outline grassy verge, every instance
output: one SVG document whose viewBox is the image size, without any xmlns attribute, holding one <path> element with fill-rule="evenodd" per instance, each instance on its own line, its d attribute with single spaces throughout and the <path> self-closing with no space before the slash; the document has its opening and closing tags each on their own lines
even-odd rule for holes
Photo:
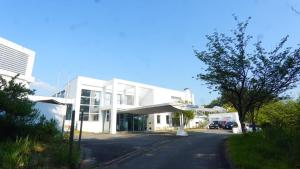
<svg viewBox="0 0 300 169">
<path fill-rule="evenodd" d="M 8 140 L 4 142 L 0 142 L 0 169 L 13 169 L 34 168 L 56 168 L 61 169 L 68 168 L 69 164 L 68 155 L 68 144 L 59 140 L 51 140 L 51 142 L 45 142 L 35 141 L 27 137 L 25 138 L 18 138 L 14 141 L 10 141 Z M 75 144 L 74 146 L 73 155 L 70 161 L 76 166 L 80 159 L 80 153 Z"/>
<path fill-rule="evenodd" d="M 297 169 L 299 166 L 299 143 L 298 136 L 292 136 L 281 133 L 284 131 L 276 131 L 272 130 L 274 131 L 269 131 L 256 133 L 252 133 L 244 135 L 235 135 L 229 138 L 228 147 L 229 145 L 229 152 L 230 156 L 234 163 L 237 168 L 244 169 L 293 169 L 293 168 Z"/>
</svg>

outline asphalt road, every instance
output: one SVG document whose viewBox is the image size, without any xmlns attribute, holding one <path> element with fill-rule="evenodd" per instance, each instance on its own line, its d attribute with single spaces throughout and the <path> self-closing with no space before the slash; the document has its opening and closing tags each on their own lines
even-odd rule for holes
<svg viewBox="0 0 300 169">
<path fill-rule="evenodd" d="M 216 131 L 198 131 L 190 132 L 188 137 L 178 137 L 171 134 L 147 134 L 125 135 L 104 139 L 91 138 L 85 139 L 83 145 L 93 152 L 90 154 L 95 157 L 95 161 L 100 168 L 115 169 L 192 169 L 225 169 L 229 168 L 228 162 L 224 159 L 223 146 L 224 139 L 229 136 L 227 132 L 220 131 L 214 130 Z"/>
</svg>

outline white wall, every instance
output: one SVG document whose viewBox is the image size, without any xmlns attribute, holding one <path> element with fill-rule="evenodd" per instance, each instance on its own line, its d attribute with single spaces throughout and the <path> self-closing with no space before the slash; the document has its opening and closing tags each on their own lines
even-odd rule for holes
<svg viewBox="0 0 300 169">
<path fill-rule="evenodd" d="M 58 124 L 58 128 L 60 129 L 62 128 L 63 118 L 63 117 L 66 113 L 66 107 L 68 106 L 64 105 L 52 104 L 48 103 L 38 102 L 35 104 L 35 108 L 39 110 L 41 114 L 42 114 L 47 118 L 45 119 L 51 120 L 49 119 L 54 119 L 56 120 Z"/>
<path fill-rule="evenodd" d="M 154 114 L 154 129 L 155 131 L 160 130 L 166 130 L 171 129 L 173 128 L 172 123 L 172 113 L 167 112 L 165 113 L 160 113 Z M 169 115 L 169 122 L 171 123 L 167 124 L 166 120 L 166 116 Z M 157 123 L 157 116 L 160 116 L 160 123 Z"/>
</svg>

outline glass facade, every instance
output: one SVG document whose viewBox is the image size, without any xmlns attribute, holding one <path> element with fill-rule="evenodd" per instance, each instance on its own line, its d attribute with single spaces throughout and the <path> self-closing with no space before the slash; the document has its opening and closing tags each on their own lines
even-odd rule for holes
<svg viewBox="0 0 300 169">
<path fill-rule="evenodd" d="M 146 131 L 147 129 L 147 120 L 148 116 L 147 115 L 143 115 L 125 114 L 118 114 L 117 117 L 117 131 Z"/>
<path fill-rule="evenodd" d="M 99 119 L 99 115 L 101 96 L 101 92 L 99 91 L 95 91 L 83 89 L 81 91 L 80 110 L 79 119 L 80 119 L 83 113 L 83 120 L 86 121 L 98 121 Z"/>
</svg>

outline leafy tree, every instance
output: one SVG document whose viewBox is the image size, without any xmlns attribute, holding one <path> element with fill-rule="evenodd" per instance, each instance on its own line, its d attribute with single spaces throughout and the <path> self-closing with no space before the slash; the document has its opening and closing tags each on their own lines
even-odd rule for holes
<svg viewBox="0 0 300 169">
<path fill-rule="evenodd" d="M 262 124 L 268 124 L 276 128 L 289 128 L 294 129 L 298 127 L 299 129 L 300 121 L 300 102 L 291 100 L 280 100 L 282 101 L 277 101 L 271 102 L 263 106 L 259 111 L 258 117 L 258 121 Z"/>
<path fill-rule="evenodd" d="M 222 106 L 224 103 L 221 97 L 217 97 L 219 98 L 213 100 L 207 105 L 204 106 L 207 108 L 213 108 L 214 106 L 218 106 L 222 107 Z"/>
<path fill-rule="evenodd" d="M 252 39 L 252 36 L 246 34 L 246 30 L 250 17 L 244 22 L 239 22 L 235 16 L 237 23 L 237 28 L 231 32 L 234 34 L 232 36 L 228 36 L 222 33 L 215 32 L 207 37 L 208 42 L 206 51 L 202 51 L 194 50 L 195 54 L 207 67 L 204 72 L 197 75 L 196 79 L 206 81 L 210 88 L 219 92 L 226 102 L 230 102 L 238 112 L 240 121 L 243 122 L 246 114 L 254 114 L 253 112 L 264 104 L 277 97 L 289 89 L 295 87 L 296 82 L 299 81 L 300 67 L 300 48 L 293 49 L 290 47 L 283 48 L 289 36 L 284 37 L 276 47 L 274 50 L 268 51 L 262 47 L 262 42 L 260 41 L 256 42 L 253 49 L 249 47 L 250 40 Z M 252 120 L 254 120 L 254 116 L 252 116 Z"/>
<path fill-rule="evenodd" d="M 233 107 L 231 103 L 226 103 L 221 106 L 224 108 L 229 112 L 237 112 L 237 110 Z"/>
<path fill-rule="evenodd" d="M 186 111 L 179 112 L 175 112 L 174 115 L 173 121 L 177 124 L 179 124 L 179 120 L 181 112 L 183 115 L 183 124 L 186 125 L 187 125 L 190 120 L 194 119 L 195 115 L 195 112 L 191 110 L 184 110 Z"/>
<path fill-rule="evenodd" d="M 0 135 L 5 136 L 12 136 L 16 134 L 16 132 L 21 132 L 24 125 L 29 125 L 34 123 L 38 116 L 38 111 L 33 108 L 34 104 L 33 102 L 29 100 L 27 96 L 35 92 L 26 88 L 24 84 L 20 83 L 16 83 L 15 81 L 18 76 L 13 77 L 10 81 L 6 81 L 1 75 L 0 77 Z"/>
<path fill-rule="evenodd" d="M 204 106 L 207 108 L 212 108 L 216 106 L 222 107 L 226 109 L 229 112 L 236 112 L 236 109 L 233 107 L 231 103 L 224 101 L 226 100 L 222 97 L 218 97 L 218 98 L 213 100 L 207 105 Z"/>
</svg>

